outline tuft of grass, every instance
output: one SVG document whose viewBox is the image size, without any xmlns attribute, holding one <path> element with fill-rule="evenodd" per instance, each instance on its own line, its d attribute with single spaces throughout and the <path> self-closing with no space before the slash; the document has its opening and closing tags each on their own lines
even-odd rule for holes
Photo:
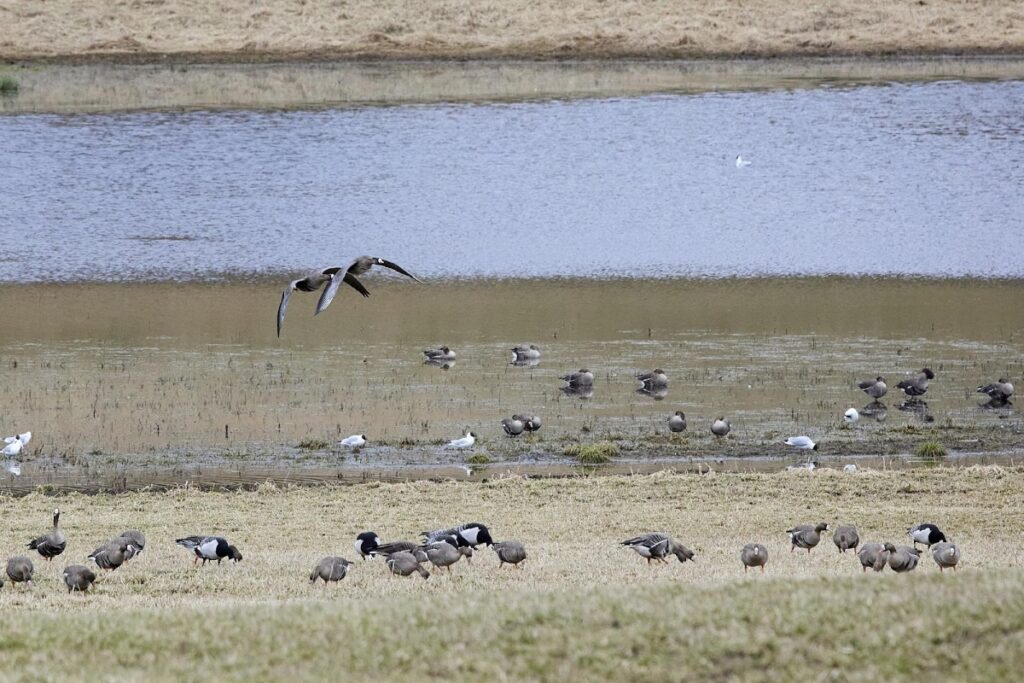
<svg viewBox="0 0 1024 683">
<path fill-rule="evenodd" d="M 488 464 L 492 462 L 491 458 L 485 453 L 476 453 L 466 459 L 466 464 L 477 465 L 483 465 Z"/>
<path fill-rule="evenodd" d="M 581 463 L 588 464 L 601 464 L 609 462 L 611 458 L 619 455 L 620 450 L 618 445 L 608 442 L 584 445 L 578 444 L 570 444 L 563 448 L 563 455 L 571 457 L 576 457 Z"/>
<path fill-rule="evenodd" d="M 925 442 L 918 446 L 915 452 L 918 457 L 931 458 L 938 458 L 945 457 L 947 454 L 945 447 L 940 443 L 933 441 Z"/>
<path fill-rule="evenodd" d="M 330 445 L 327 441 L 320 439 L 307 438 L 303 440 L 298 444 L 298 448 L 305 450 L 321 450 L 325 449 Z"/>
<path fill-rule="evenodd" d="M 19 90 L 19 83 L 14 77 L 8 76 L 0 76 L 0 95 L 15 95 Z"/>
</svg>

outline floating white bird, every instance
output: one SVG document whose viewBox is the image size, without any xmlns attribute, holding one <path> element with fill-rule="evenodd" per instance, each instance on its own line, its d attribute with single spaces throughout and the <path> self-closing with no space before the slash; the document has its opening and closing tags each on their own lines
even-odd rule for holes
<svg viewBox="0 0 1024 683">
<path fill-rule="evenodd" d="M 810 437 L 802 435 L 798 436 L 790 437 L 785 441 L 786 445 L 792 446 L 804 450 L 818 450 L 818 444 L 813 441 Z"/>
<path fill-rule="evenodd" d="M 752 163 L 748 160 L 743 159 L 741 155 L 736 156 L 735 164 L 737 168 L 740 168 L 748 166 Z"/>
<path fill-rule="evenodd" d="M 10 444 L 17 440 L 21 442 L 23 446 L 28 444 L 32 437 L 32 432 L 30 431 L 25 433 L 14 436 L 10 436 L 4 437 L 4 443 Z"/>
<path fill-rule="evenodd" d="M 856 472 L 858 468 L 856 464 L 850 463 L 851 464 L 846 464 L 843 469 L 844 472 L 853 473 L 851 472 Z"/>
<path fill-rule="evenodd" d="M 357 435 L 352 435 L 338 442 L 340 445 L 356 449 L 364 446 L 367 442 L 364 434 L 355 434 Z"/>
<path fill-rule="evenodd" d="M 850 424 L 856 423 L 860 418 L 860 414 L 856 409 L 851 407 L 844 414 L 843 418 L 845 423 Z"/>
<path fill-rule="evenodd" d="M 458 449 L 463 449 L 472 447 L 475 443 L 476 439 L 476 435 L 471 431 L 467 431 L 465 435 L 461 438 L 450 441 L 447 445 L 447 448 Z"/>
</svg>

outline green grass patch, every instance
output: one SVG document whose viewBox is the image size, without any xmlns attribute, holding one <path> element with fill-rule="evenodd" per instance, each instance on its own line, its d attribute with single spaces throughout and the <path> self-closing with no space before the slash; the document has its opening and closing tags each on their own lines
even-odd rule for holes
<svg viewBox="0 0 1024 683">
<path fill-rule="evenodd" d="M 947 449 L 940 443 L 932 441 L 922 443 L 918 446 L 915 452 L 918 457 L 931 458 L 939 458 L 947 456 Z"/>
<path fill-rule="evenodd" d="M 303 440 L 298 444 L 298 448 L 305 450 L 321 450 L 325 449 L 330 445 L 327 441 L 320 439 L 307 438 Z"/>
<path fill-rule="evenodd" d="M 13 95 L 17 93 L 20 87 L 18 81 L 14 78 L 10 76 L 0 76 L 0 95 Z"/>
<path fill-rule="evenodd" d="M 485 453 L 476 453 L 466 459 L 466 464 L 477 465 L 483 465 L 488 464 L 492 462 L 491 458 Z"/>
<path fill-rule="evenodd" d="M 588 464 L 601 464 L 609 462 L 612 458 L 619 455 L 620 451 L 619 446 L 613 443 L 607 442 L 584 445 L 578 443 L 568 445 L 562 450 L 563 455 L 570 457 L 576 457 L 581 463 Z"/>
</svg>

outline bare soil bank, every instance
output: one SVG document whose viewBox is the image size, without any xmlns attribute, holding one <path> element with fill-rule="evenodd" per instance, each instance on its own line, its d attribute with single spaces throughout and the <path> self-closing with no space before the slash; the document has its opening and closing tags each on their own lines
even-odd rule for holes
<svg viewBox="0 0 1024 683">
<path fill-rule="evenodd" d="M 2 0 L 0 4 L 0 59 L 112 60 L 121 62 L 198 61 L 250 61 L 368 58 L 671 58 L 926 54 L 1018 54 L 1024 51 L 1024 9 L 1017 3 L 982 3 L 963 0 L 855 0 L 810 4 L 771 0 L 741 3 L 708 3 L 695 0 L 557 1 L 441 0 L 427 4 L 394 1 L 344 0 L 312 3 L 301 0 L 270 0 L 258 3 L 235 0 L 116 0 L 111 2 L 64 0 L 36 3 Z"/>
</svg>

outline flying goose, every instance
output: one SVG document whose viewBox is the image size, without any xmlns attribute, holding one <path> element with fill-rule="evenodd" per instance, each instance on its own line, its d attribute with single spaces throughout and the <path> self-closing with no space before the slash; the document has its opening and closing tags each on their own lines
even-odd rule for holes
<svg viewBox="0 0 1024 683">
<path fill-rule="evenodd" d="M 903 390 L 906 396 L 911 397 L 918 397 L 924 395 L 928 389 L 929 381 L 936 377 L 932 370 L 926 367 L 922 369 L 919 376 L 915 379 L 907 379 L 902 381 L 897 384 L 897 388 Z"/>
<path fill-rule="evenodd" d="M 318 579 L 322 579 L 326 586 L 329 582 L 337 582 L 345 578 L 352 563 L 341 557 L 334 556 L 322 558 L 314 568 L 309 577 L 311 584 L 315 584 Z"/>
<path fill-rule="evenodd" d="M 738 155 L 735 160 L 735 164 L 737 168 L 741 168 L 749 166 L 752 162 L 748 160 L 743 159 L 741 155 Z"/>
<path fill-rule="evenodd" d="M 367 272 L 375 265 L 386 267 L 410 278 L 417 282 L 422 282 L 396 264 L 379 257 L 359 256 L 346 267 L 332 267 L 310 273 L 306 277 L 290 282 L 288 287 L 283 292 L 277 315 L 277 333 L 280 337 L 290 296 L 294 291 L 313 292 L 319 290 L 325 283 L 329 283 L 319 299 L 316 310 L 316 314 L 323 312 L 332 302 L 342 281 L 367 298 L 370 294 L 356 277 Z"/>
<path fill-rule="evenodd" d="M 421 567 L 420 563 L 412 553 L 403 551 L 391 555 L 387 558 L 386 563 L 387 567 L 393 574 L 406 577 L 415 572 L 427 580 L 430 575 L 428 571 Z"/>
<path fill-rule="evenodd" d="M 428 363 L 442 363 L 456 360 L 456 352 L 447 346 L 442 346 L 435 349 L 428 349 L 422 351 Z"/>
<path fill-rule="evenodd" d="M 711 431 L 716 437 L 725 437 L 731 430 L 731 423 L 723 417 L 718 417 L 712 422 Z"/>
<path fill-rule="evenodd" d="M 913 526 L 907 530 L 908 535 L 913 539 L 913 544 L 916 549 L 918 543 L 922 543 L 929 547 L 940 542 L 946 542 L 947 539 L 943 532 L 935 524 L 929 523 L 923 523 Z"/>
<path fill-rule="evenodd" d="M 784 444 L 803 450 L 817 450 L 819 445 L 809 437 L 802 435 L 787 438 Z"/>
<path fill-rule="evenodd" d="M 202 558 L 204 567 L 207 561 L 216 560 L 219 565 L 224 558 L 237 562 L 243 561 L 242 555 L 234 545 L 229 544 L 225 538 L 210 536 L 191 536 L 175 540 L 177 544 L 193 551 L 195 555 L 194 565 Z"/>
<path fill-rule="evenodd" d="M 898 573 L 902 573 L 911 571 L 916 568 L 920 557 L 920 550 L 907 546 L 899 546 L 895 552 L 890 552 L 888 562 L 891 569 Z"/>
<path fill-rule="evenodd" d="M 750 567 L 760 567 L 762 573 L 764 572 L 764 568 L 768 561 L 768 553 L 767 549 L 764 545 L 757 543 L 751 543 L 744 546 L 741 552 L 741 561 L 744 566 L 745 574 Z"/>
<path fill-rule="evenodd" d="M 660 389 L 666 389 L 668 386 L 668 378 L 664 371 L 659 368 L 655 368 L 652 372 L 638 375 L 635 377 L 642 384 L 641 389 L 646 392 L 653 392 Z"/>
<path fill-rule="evenodd" d="M 666 557 L 674 554 L 681 563 L 689 560 L 695 562 L 695 555 L 692 551 L 681 544 L 676 543 L 667 533 L 654 532 L 635 537 L 622 542 L 621 544 L 631 548 L 650 563 L 652 559 L 667 563 Z"/>
<path fill-rule="evenodd" d="M 69 565 L 63 572 L 62 576 L 69 593 L 74 592 L 86 592 L 93 585 L 96 580 L 96 574 L 87 567 L 82 565 Z"/>
<path fill-rule="evenodd" d="M 885 543 L 864 543 L 856 554 L 862 566 L 862 572 L 866 572 L 868 568 L 872 568 L 876 572 L 881 572 L 887 564 L 891 554 L 896 552 L 896 547 L 892 544 L 887 542 Z"/>
<path fill-rule="evenodd" d="M 446 568 L 451 572 L 451 566 L 465 556 L 468 563 L 473 554 L 473 548 L 467 545 L 460 546 L 456 536 L 446 536 L 437 540 L 427 543 L 423 548 L 428 560 L 437 568 Z"/>
<path fill-rule="evenodd" d="M 535 345 L 531 344 L 529 345 L 520 345 L 512 348 L 512 365 L 535 365 L 541 356 L 540 349 Z"/>
<path fill-rule="evenodd" d="M 859 535 L 855 527 L 851 525 L 841 525 L 836 528 L 833 536 L 833 540 L 840 554 L 844 553 L 849 549 L 853 549 L 856 555 L 858 545 L 860 542 Z"/>
<path fill-rule="evenodd" d="M 820 533 L 829 529 L 827 523 L 821 523 L 815 526 L 808 524 L 796 526 L 785 532 L 790 535 L 791 541 L 791 553 L 797 547 L 807 549 L 808 552 L 820 542 Z"/>
<path fill-rule="evenodd" d="M 60 513 L 59 509 L 55 509 L 53 516 L 53 528 L 50 533 L 40 536 L 30 541 L 27 547 L 32 550 L 36 550 L 40 555 L 48 561 L 59 555 L 65 550 L 66 544 L 66 539 L 63 533 L 59 528 L 59 519 Z"/>
<path fill-rule="evenodd" d="M 676 411 L 673 415 L 668 418 L 668 426 L 671 432 L 678 433 L 685 431 L 687 427 L 686 417 L 683 411 Z"/>
<path fill-rule="evenodd" d="M 375 555 L 380 544 L 380 540 L 376 533 L 372 531 L 364 531 L 357 535 L 356 540 L 354 544 L 355 552 L 365 561 L 367 557 L 371 557 Z"/>
<path fill-rule="evenodd" d="M 991 400 L 1005 403 L 1014 393 L 1014 386 L 1007 378 L 1001 377 L 995 382 L 984 386 L 980 386 L 976 389 L 976 393 L 980 393 L 987 394 Z"/>
<path fill-rule="evenodd" d="M 468 546 L 475 548 L 479 545 L 484 544 L 489 546 L 494 543 L 487 527 L 481 523 L 471 522 L 456 527 L 423 532 L 422 535 L 428 544 L 449 536 L 455 537 L 459 547 Z"/>
<path fill-rule="evenodd" d="M 951 568 L 955 571 L 960 559 L 961 555 L 959 548 L 953 542 L 943 541 L 932 546 L 931 550 L 933 558 L 941 572 L 946 568 Z"/>
<path fill-rule="evenodd" d="M 14 583 L 22 583 L 33 584 L 34 565 L 28 557 L 22 556 L 14 556 L 9 558 L 6 567 L 6 573 L 9 579 Z"/>
<path fill-rule="evenodd" d="M 876 401 L 886 395 L 888 388 L 883 376 L 879 376 L 874 380 L 866 380 L 858 383 L 858 387 L 871 397 Z"/>
<path fill-rule="evenodd" d="M 496 542 L 491 546 L 498 556 L 499 562 L 499 570 L 506 562 L 516 568 L 528 557 L 524 546 L 521 542 L 515 541 L 504 541 L 502 542 Z"/>
<path fill-rule="evenodd" d="M 99 568 L 114 571 L 124 563 L 128 557 L 133 556 L 137 551 L 129 538 L 117 537 L 93 551 L 88 558 L 94 561 Z"/>
</svg>

